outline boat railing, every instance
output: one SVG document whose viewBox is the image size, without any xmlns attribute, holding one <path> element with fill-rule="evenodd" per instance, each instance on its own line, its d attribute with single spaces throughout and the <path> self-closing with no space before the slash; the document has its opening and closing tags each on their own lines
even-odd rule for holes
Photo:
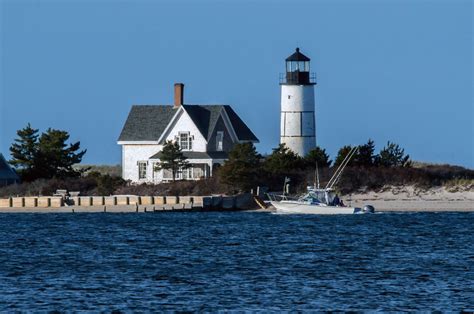
<svg viewBox="0 0 474 314">
<path fill-rule="evenodd" d="M 270 201 L 278 201 L 289 200 L 289 197 L 287 195 L 283 194 L 267 193 L 266 193 Z"/>
</svg>

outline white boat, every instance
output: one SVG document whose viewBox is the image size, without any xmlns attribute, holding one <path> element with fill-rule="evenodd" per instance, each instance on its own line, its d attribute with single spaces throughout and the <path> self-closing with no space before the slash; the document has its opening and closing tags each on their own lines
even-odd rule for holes
<svg viewBox="0 0 474 314">
<path fill-rule="evenodd" d="M 308 187 L 308 190 L 306 194 L 296 199 L 291 199 L 284 194 L 282 195 L 278 195 L 268 194 L 272 205 L 275 207 L 277 213 L 292 214 L 318 214 L 322 215 L 339 214 L 348 214 L 371 213 L 375 211 L 374 207 L 370 205 L 365 205 L 364 208 L 352 207 L 347 207 L 339 198 L 333 188 L 338 181 L 344 169 L 347 165 L 349 161 L 359 148 L 353 147 L 336 170 L 324 189 L 319 188 L 319 177 L 316 163 L 317 187 Z M 285 178 L 285 181 L 283 191 L 288 190 L 287 182 L 288 184 L 290 178 Z"/>
<path fill-rule="evenodd" d="M 318 214 L 322 215 L 341 214 L 351 214 L 374 213 L 374 208 L 369 205 L 364 206 L 364 208 L 352 207 L 346 207 L 339 199 L 334 191 L 330 189 L 320 189 L 308 188 L 308 193 L 297 199 L 291 199 L 283 195 L 280 196 L 276 195 L 270 195 L 271 203 L 276 208 L 276 213 L 285 214 Z"/>
</svg>

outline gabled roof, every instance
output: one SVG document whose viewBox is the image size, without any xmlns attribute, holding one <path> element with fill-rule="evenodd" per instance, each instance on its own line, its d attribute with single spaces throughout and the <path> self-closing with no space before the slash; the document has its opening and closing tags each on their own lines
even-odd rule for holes
<svg viewBox="0 0 474 314">
<path fill-rule="evenodd" d="M 118 141 L 157 141 L 173 117 L 177 110 L 171 105 L 133 105 L 121 133 L 119 137 Z"/>
<path fill-rule="evenodd" d="M 131 110 L 122 131 L 118 141 L 157 141 L 161 136 L 177 111 L 172 105 L 150 105 L 140 106 L 134 105 Z M 227 114 L 239 141 L 250 141 L 259 142 L 256 137 L 230 106 L 226 105 L 182 105 L 183 109 L 187 112 L 190 117 L 205 139 L 209 140 L 217 122 L 223 111 Z"/>
<path fill-rule="evenodd" d="M 14 180 L 18 181 L 20 179 L 18 175 L 16 173 L 10 166 L 7 162 L 2 154 L 0 152 L 0 180 Z"/>
<path fill-rule="evenodd" d="M 189 115 L 190 117 L 205 139 L 208 140 L 211 134 L 220 114 L 222 107 L 221 105 L 183 105 L 183 107 Z"/>
<path fill-rule="evenodd" d="M 286 57 L 286 61 L 310 61 L 310 58 L 309 58 L 300 52 L 299 48 L 296 48 L 296 52 L 292 54 L 292 55 L 287 58 Z"/>
</svg>

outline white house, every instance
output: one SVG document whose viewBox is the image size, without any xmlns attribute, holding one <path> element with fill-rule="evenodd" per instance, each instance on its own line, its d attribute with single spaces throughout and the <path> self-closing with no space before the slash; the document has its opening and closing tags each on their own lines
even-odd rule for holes
<svg viewBox="0 0 474 314">
<path fill-rule="evenodd" d="M 132 107 L 118 140 L 118 144 L 122 146 L 122 178 L 137 183 L 156 183 L 172 180 L 171 170 L 156 170 L 156 164 L 160 162 L 160 153 L 165 142 L 170 140 L 178 142 L 191 167 L 177 174 L 176 179 L 183 179 L 196 180 L 211 176 L 214 168 L 220 165 L 228 158 L 228 153 L 236 143 L 250 142 L 258 143 L 258 139 L 229 105 L 189 105 L 183 103 L 184 84 L 179 83 L 175 85 L 174 105 L 136 105 Z"/>
</svg>

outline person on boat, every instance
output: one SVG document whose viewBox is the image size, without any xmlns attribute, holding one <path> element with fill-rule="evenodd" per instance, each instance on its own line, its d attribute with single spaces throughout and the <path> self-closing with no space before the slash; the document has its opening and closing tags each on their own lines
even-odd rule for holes
<svg viewBox="0 0 474 314">
<path fill-rule="evenodd" d="M 338 196 L 336 195 L 338 194 L 336 194 L 331 205 L 334 206 L 339 206 L 340 204 L 340 200 Z"/>
</svg>

